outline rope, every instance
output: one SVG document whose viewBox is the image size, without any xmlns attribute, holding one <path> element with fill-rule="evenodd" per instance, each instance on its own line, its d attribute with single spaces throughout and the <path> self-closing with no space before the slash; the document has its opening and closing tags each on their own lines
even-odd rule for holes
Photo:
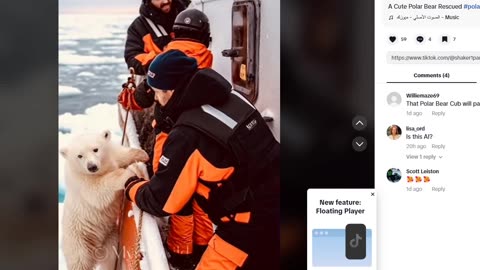
<svg viewBox="0 0 480 270">
<path fill-rule="evenodd" d="M 129 107 L 126 111 L 126 117 L 124 122 L 123 131 L 122 139 L 121 143 L 122 147 L 124 145 L 124 141 L 126 136 L 126 132 L 125 132 L 127 124 L 128 117 L 130 109 Z"/>
</svg>

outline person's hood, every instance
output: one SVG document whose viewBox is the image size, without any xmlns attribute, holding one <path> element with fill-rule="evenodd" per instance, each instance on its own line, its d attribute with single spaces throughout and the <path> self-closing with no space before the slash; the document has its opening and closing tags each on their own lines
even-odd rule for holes
<svg viewBox="0 0 480 270">
<path fill-rule="evenodd" d="M 209 68 L 196 71 L 191 77 L 191 79 L 175 90 L 171 98 L 162 111 L 174 121 L 175 121 L 182 112 L 207 104 L 213 105 L 213 106 L 222 104 L 226 102 L 231 92 L 232 88 L 231 84 L 217 72 Z"/>
<path fill-rule="evenodd" d="M 153 6 L 149 0 L 143 0 L 141 5 L 139 11 L 141 15 L 150 19 L 156 24 L 161 25 L 168 33 L 172 32 L 172 28 L 176 17 L 179 13 L 185 9 L 185 5 L 178 0 L 172 0 L 171 9 L 169 13 L 164 13 L 160 10 Z"/>
<path fill-rule="evenodd" d="M 179 50 L 185 53 L 187 56 L 195 58 L 197 61 L 198 67 L 199 69 L 212 68 L 213 56 L 210 50 L 203 44 L 199 42 L 190 40 L 182 39 L 177 39 L 168 43 L 164 51 L 173 50 Z"/>
</svg>

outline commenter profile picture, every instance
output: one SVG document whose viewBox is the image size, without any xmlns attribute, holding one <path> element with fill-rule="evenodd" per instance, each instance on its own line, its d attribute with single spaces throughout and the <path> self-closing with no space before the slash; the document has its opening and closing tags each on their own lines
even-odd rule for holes
<svg viewBox="0 0 480 270">
<path fill-rule="evenodd" d="M 402 100 L 401 95 L 397 92 L 391 92 L 387 97 L 387 102 L 390 106 L 394 107 L 400 105 Z"/>
<path fill-rule="evenodd" d="M 390 182 L 395 183 L 400 181 L 401 179 L 401 171 L 399 169 L 395 168 L 392 168 L 387 171 L 387 178 Z"/>
<path fill-rule="evenodd" d="M 401 128 L 397 125 L 392 125 L 387 128 L 387 135 L 390 139 L 395 140 L 399 139 L 401 136 L 402 132 Z"/>
</svg>

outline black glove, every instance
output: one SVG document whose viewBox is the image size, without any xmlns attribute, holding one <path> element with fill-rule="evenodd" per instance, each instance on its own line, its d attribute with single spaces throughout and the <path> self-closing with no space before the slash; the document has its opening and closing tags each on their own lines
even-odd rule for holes
<svg viewBox="0 0 480 270">
<path fill-rule="evenodd" d="M 140 107 L 146 108 L 151 107 L 154 102 L 155 94 L 153 90 L 148 85 L 146 80 L 144 80 L 138 85 L 134 94 L 135 101 L 137 102 Z"/>
<path fill-rule="evenodd" d="M 143 93 L 150 93 L 148 94 L 152 93 L 154 96 L 154 93 L 150 86 L 148 84 L 146 79 L 144 80 L 139 84 L 137 88 L 138 90 L 139 91 Z"/>
<path fill-rule="evenodd" d="M 137 176 L 131 176 L 125 183 L 125 196 L 129 201 L 133 201 L 132 200 L 129 195 L 130 190 L 135 184 L 146 180 L 142 179 L 144 178 L 140 178 Z"/>
</svg>

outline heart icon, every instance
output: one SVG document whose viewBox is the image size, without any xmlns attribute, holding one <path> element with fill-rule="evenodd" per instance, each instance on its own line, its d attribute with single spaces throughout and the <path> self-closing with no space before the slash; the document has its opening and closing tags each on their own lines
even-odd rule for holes
<svg viewBox="0 0 480 270">
<path fill-rule="evenodd" d="M 395 36 L 390 36 L 389 39 L 392 43 L 395 42 L 396 38 Z"/>
</svg>

